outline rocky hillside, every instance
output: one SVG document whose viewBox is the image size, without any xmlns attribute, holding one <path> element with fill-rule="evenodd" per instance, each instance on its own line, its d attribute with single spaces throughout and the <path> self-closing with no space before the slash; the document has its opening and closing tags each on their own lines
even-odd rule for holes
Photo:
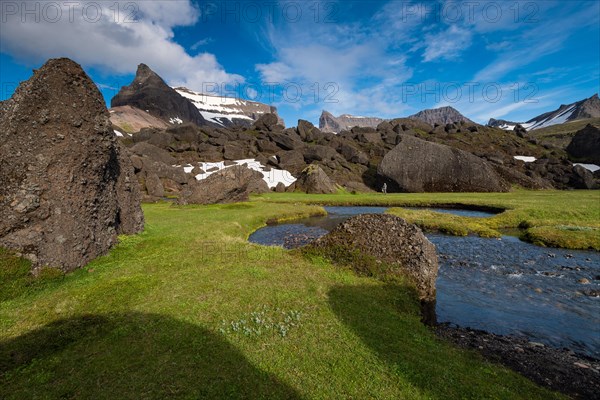
<svg viewBox="0 0 600 400">
<path fill-rule="evenodd" d="M 408 117 L 410 119 L 416 119 L 427 123 L 431 125 L 442 125 L 455 123 L 462 122 L 471 124 L 475 123 L 464 116 L 458 111 L 452 107 L 447 106 L 433 109 L 429 109 L 423 110 L 415 114 Z"/>
<path fill-rule="evenodd" d="M 226 127 L 231 126 L 245 126 L 249 127 L 263 115 L 268 113 L 277 114 L 276 107 L 262 103 L 235 98 L 211 95 L 195 92 L 184 87 L 178 87 L 174 89 L 181 95 L 189 100 L 195 105 L 206 120 L 218 126 Z M 284 125 L 284 120 L 279 117 L 279 124 Z"/>
<path fill-rule="evenodd" d="M 110 109 L 110 118 L 111 122 L 120 132 L 131 133 L 139 132 L 141 129 L 151 127 L 162 129 L 167 128 L 172 125 L 154 116 L 147 112 L 135 107 L 127 105 L 128 106 L 118 106 Z"/>
<path fill-rule="evenodd" d="M 37 70 L 31 78 L 20 85 L 10 99 L 2 104 L 3 111 L 0 115 L 0 246 L 17 250 L 32 262 L 34 268 L 48 266 L 60 268 L 65 271 L 80 267 L 107 251 L 117 240 L 117 235 L 139 232 L 143 227 L 144 221 L 140 203 L 140 194 L 128 152 L 117 142 L 109 121 L 109 115 L 102 97 L 96 86 L 79 65 L 68 59 L 53 59 Z"/>
<path fill-rule="evenodd" d="M 274 114 L 265 114 L 250 127 L 213 128 L 209 126 L 199 127 L 192 124 L 182 124 L 165 130 L 145 129 L 133 136 L 132 157 L 138 179 L 149 200 L 178 195 L 191 190 L 189 186 L 198 184 L 217 171 L 237 165 L 244 165 L 261 173 L 268 186 L 277 191 L 309 191 L 301 174 L 312 164 L 320 167 L 319 183 L 328 182 L 351 191 L 380 190 L 383 182 L 389 182 L 390 190 L 419 191 L 443 190 L 458 191 L 503 191 L 514 185 L 535 189 L 544 188 L 590 188 L 597 184 L 589 171 L 575 168 L 560 149 L 545 148 L 526 136 L 475 124 L 461 123 L 433 126 L 416 119 L 399 119 L 380 123 L 377 128 L 357 127 L 337 133 L 325 132 L 301 119 L 295 128 L 283 128 Z M 403 169 L 397 167 L 407 163 L 412 164 L 409 184 L 404 184 Z M 387 166 L 379 168 L 385 158 L 393 150 L 402 153 L 401 157 L 388 157 Z M 440 162 L 449 155 L 453 156 L 448 165 Z M 429 183 L 433 176 L 437 180 L 435 186 Z M 331 188 L 336 187 L 329 184 L 320 186 Z"/>
<path fill-rule="evenodd" d="M 348 130 L 354 127 L 367 127 L 374 128 L 385 120 L 377 117 L 371 117 L 355 116 L 347 114 L 343 114 L 337 117 L 334 116 L 330 113 L 324 110 L 319 119 L 319 129 L 324 132 L 338 133 L 344 130 Z"/>
<path fill-rule="evenodd" d="M 570 104 L 562 105 L 557 109 L 537 116 L 525 122 L 513 122 L 504 120 L 490 119 L 488 126 L 496 127 L 508 130 L 513 130 L 516 125 L 519 124 L 529 131 L 544 128 L 551 126 L 579 120 L 600 117 L 600 100 L 597 93 L 589 98 Z"/>
</svg>

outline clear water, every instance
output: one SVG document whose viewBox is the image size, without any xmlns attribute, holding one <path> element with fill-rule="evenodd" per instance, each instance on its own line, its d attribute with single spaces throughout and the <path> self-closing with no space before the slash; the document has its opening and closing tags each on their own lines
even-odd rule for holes
<svg viewBox="0 0 600 400">
<path fill-rule="evenodd" d="M 471 236 L 457 237 L 438 234 L 427 234 L 428 238 L 436 245 L 440 263 L 440 268 L 437 281 L 437 318 L 439 322 L 446 322 L 500 334 L 523 335 L 531 340 L 569 349 L 600 358 L 600 298 L 586 295 L 590 291 L 600 291 L 600 254 L 596 252 L 541 248 L 521 241 L 513 237 L 505 236 L 500 239 L 488 239 Z M 386 207 L 326 207 L 329 216 L 310 218 L 289 224 L 269 226 L 258 230 L 250 236 L 250 241 L 266 245 L 279 245 L 289 248 L 301 246 L 325 234 L 337 224 L 353 215 L 384 212 Z M 590 284 L 582 284 L 577 281 L 583 278 L 589 280 Z"/>
<path fill-rule="evenodd" d="M 407 209 L 416 210 L 427 210 L 436 212 L 443 213 L 451 214 L 459 216 L 475 218 L 488 218 L 497 215 L 496 213 L 491 213 L 491 212 L 471 210 L 457 209 L 434 208 L 412 207 L 402 207 Z"/>
</svg>

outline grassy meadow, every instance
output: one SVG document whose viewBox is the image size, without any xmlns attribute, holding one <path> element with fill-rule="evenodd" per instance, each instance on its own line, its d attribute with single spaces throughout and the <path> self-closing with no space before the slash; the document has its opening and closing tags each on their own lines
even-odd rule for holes
<svg viewBox="0 0 600 400">
<path fill-rule="evenodd" d="M 356 275 L 321 258 L 248 243 L 248 235 L 271 219 L 283 219 L 323 213 L 322 208 L 308 203 L 416 205 L 446 203 L 460 203 L 511 208 L 505 221 L 485 227 L 491 231 L 530 220 L 533 230 L 541 220 L 554 227 L 566 224 L 599 228 L 597 192 L 514 193 L 495 195 L 351 195 L 311 196 L 296 194 L 264 195 L 242 204 L 201 206 L 145 205 L 146 229 L 141 235 L 123 237 L 115 248 L 82 269 L 66 275 L 47 270 L 37 280 L 28 275 L 29 264 L 5 251 L 0 251 L 0 399 L 48 398 L 147 399 L 179 398 L 250 399 L 548 399 L 563 397 L 537 386 L 509 369 L 484 361 L 478 354 L 457 348 L 441 340 L 420 322 L 419 307 L 412 288 Z M 391 211 L 403 215 L 402 208 Z"/>
<path fill-rule="evenodd" d="M 591 249 L 600 250 L 600 191 L 583 190 L 569 191 L 534 191 L 517 190 L 507 193 L 413 193 L 384 195 L 380 193 L 360 194 L 341 193 L 332 195 L 307 195 L 300 193 L 268 193 L 256 199 L 270 202 L 339 205 L 380 205 L 392 207 L 387 211 L 418 225 L 424 230 L 435 231 L 458 236 L 473 234 L 485 237 L 500 237 L 503 233 L 518 234 L 524 240 L 542 246 L 576 249 Z M 499 213 L 492 217 L 480 218 L 464 217 L 425 210 L 411 210 L 401 207 L 449 207 L 491 210 Z"/>
</svg>

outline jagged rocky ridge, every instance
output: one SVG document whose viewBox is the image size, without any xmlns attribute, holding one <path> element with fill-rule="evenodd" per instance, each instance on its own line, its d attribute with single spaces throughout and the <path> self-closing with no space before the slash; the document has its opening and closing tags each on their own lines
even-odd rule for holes
<svg viewBox="0 0 600 400">
<path fill-rule="evenodd" d="M 385 120 L 377 117 L 371 117 L 355 116 L 348 114 L 343 114 L 336 117 L 332 114 L 324 110 L 323 110 L 319 120 L 319 128 L 324 132 L 338 133 L 343 130 L 347 130 L 356 127 L 369 127 L 374 128 Z"/>
<path fill-rule="evenodd" d="M 153 71 L 146 64 L 139 64 L 136 75 L 132 83 L 128 86 L 122 87 L 118 94 L 111 101 L 111 107 L 127 106 L 131 106 L 146 112 L 164 121 L 172 123 L 181 122 L 190 122 L 201 126 L 209 124 L 202 116 L 196 107 L 187 99 L 182 96 L 164 82 L 162 78 Z"/>
<path fill-rule="evenodd" d="M 386 119 L 375 117 L 368 117 L 356 116 L 345 114 L 336 117 L 327 111 L 323 111 L 319 120 L 319 128 L 323 131 L 336 133 L 356 127 L 364 127 L 375 128 L 381 123 L 386 121 Z M 443 107 L 423 110 L 405 118 L 409 119 L 422 121 L 430 125 L 443 125 L 461 123 L 476 124 L 464 116 L 454 108 L 447 106 Z"/>
</svg>

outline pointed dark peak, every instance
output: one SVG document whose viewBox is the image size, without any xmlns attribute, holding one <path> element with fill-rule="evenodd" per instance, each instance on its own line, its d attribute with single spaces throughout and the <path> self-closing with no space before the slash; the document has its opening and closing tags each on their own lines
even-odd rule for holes
<svg viewBox="0 0 600 400">
<path fill-rule="evenodd" d="M 198 110 L 189 100 L 183 97 L 172 88 L 166 84 L 164 80 L 147 65 L 142 63 L 138 65 L 136 75 L 133 81 L 130 85 L 122 87 L 118 94 L 111 101 L 111 107 L 126 106 L 132 106 L 147 112 L 152 115 L 168 123 L 174 123 L 178 121 L 194 123 L 198 125 L 206 125 L 207 123 Z"/>
</svg>

